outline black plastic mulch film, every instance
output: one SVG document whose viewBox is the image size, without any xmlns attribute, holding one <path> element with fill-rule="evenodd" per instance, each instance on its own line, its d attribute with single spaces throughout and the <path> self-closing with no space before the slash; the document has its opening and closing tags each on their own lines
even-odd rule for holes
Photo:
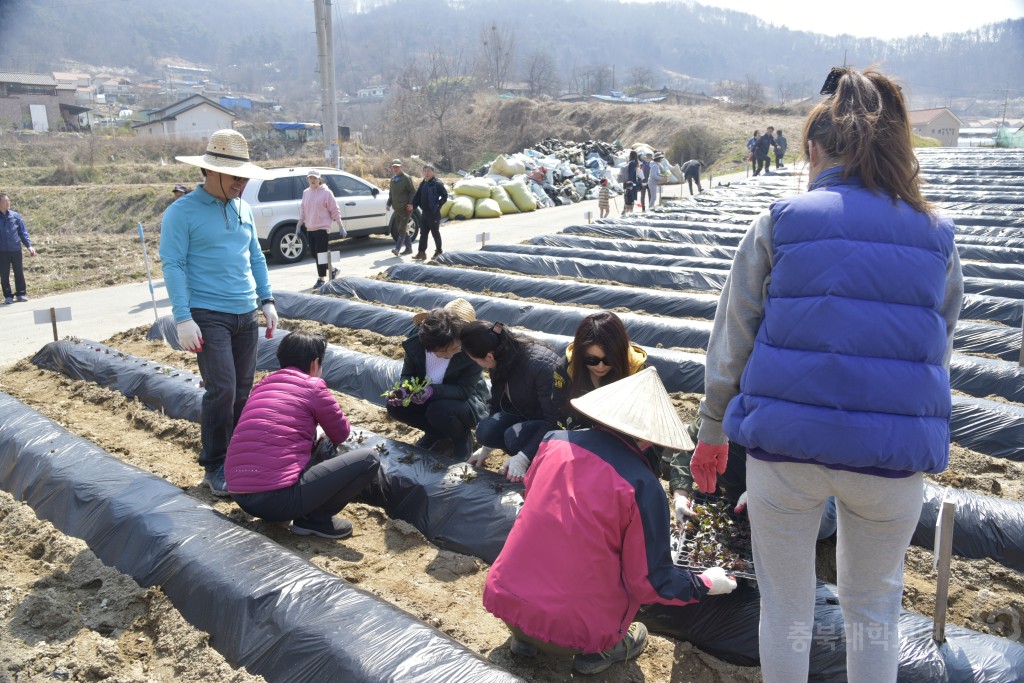
<svg viewBox="0 0 1024 683">
<path fill-rule="evenodd" d="M 165 480 L 124 463 L 5 394 L 0 394 L 0 470 L 4 489 L 64 533 L 83 539 L 103 562 L 128 575 L 142 586 L 159 586 L 185 618 L 196 627 L 211 634 L 211 644 L 230 662 L 272 681 L 303 683 L 405 681 L 432 683 L 440 680 L 510 682 L 519 680 L 437 630 L 379 598 L 321 570 L 259 534 L 243 528 Z M 90 358 L 96 358 L 94 350 L 80 348 Z M 181 381 L 178 389 L 191 392 Z"/>
</svg>

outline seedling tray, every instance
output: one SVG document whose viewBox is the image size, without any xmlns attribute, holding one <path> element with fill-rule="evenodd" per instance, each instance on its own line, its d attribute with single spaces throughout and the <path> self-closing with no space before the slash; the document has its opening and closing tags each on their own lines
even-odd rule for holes
<svg viewBox="0 0 1024 683">
<path fill-rule="evenodd" d="M 749 520 L 745 514 L 734 514 L 731 503 L 716 496 L 698 494 L 693 497 L 694 506 L 698 513 L 687 525 L 688 530 L 684 538 L 678 531 L 674 531 L 671 538 L 671 554 L 676 565 L 695 572 L 701 572 L 713 566 L 722 566 L 730 575 L 756 581 L 756 576 L 751 549 Z"/>
</svg>

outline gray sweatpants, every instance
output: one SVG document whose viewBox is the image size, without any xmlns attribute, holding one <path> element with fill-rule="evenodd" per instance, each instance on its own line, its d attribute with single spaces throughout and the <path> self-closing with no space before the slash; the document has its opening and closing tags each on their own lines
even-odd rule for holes
<svg viewBox="0 0 1024 683">
<path fill-rule="evenodd" d="M 761 597 L 759 636 L 762 674 L 765 683 L 796 683 L 807 680 L 811 637 L 830 638 L 838 634 L 814 632 L 815 577 L 815 543 L 826 498 L 835 496 L 838 520 L 837 574 L 839 598 L 845 624 L 848 679 L 851 683 L 884 683 L 896 681 L 899 647 L 897 628 L 903 587 L 903 559 L 922 509 L 923 474 L 896 479 L 830 469 L 814 464 L 763 462 L 747 455 L 748 510 L 752 531 L 753 554 Z"/>
</svg>

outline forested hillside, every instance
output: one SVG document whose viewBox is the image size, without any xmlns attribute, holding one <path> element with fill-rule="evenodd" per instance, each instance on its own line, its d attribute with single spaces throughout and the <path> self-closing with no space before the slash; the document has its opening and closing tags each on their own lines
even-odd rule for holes
<svg viewBox="0 0 1024 683">
<path fill-rule="evenodd" d="M 497 48 L 507 67 L 493 77 L 500 85 L 546 74 L 545 89 L 595 91 L 644 85 L 710 93 L 743 84 L 762 85 L 771 100 L 792 99 L 815 91 L 828 67 L 844 61 L 861 67 L 877 61 L 912 86 L 912 98 L 998 98 L 997 89 L 1015 86 L 1024 70 L 1024 19 L 1004 22 L 970 32 L 887 41 L 844 36 L 839 19 L 833 36 L 779 29 L 747 14 L 688 3 L 623 4 L 609 0 L 396 0 L 387 4 L 339 0 L 334 4 L 338 87 L 351 92 L 374 82 L 393 83 L 410 64 L 439 49 L 471 72 Z M 96 66 L 133 68 L 142 74 L 159 75 L 158 62 L 171 58 L 214 69 L 217 77 L 238 90 L 273 84 L 287 95 L 316 91 L 316 53 L 312 4 L 307 0 L 178 0 L 172 4 L 156 0 L 101 0 L 55 4 L 48 0 L 5 0 L 0 5 L 0 22 L 6 37 L 0 44 L 0 70 L 52 71 L 65 68 L 61 58 Z"/>
</svg>

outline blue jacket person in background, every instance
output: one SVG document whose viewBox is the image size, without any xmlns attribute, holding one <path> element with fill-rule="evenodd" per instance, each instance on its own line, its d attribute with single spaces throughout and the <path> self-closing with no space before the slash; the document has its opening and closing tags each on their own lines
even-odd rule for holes
<svg viewBox="0 0 1024 683">
<path fill-rule="evenodd" d="M 27 233 L 27 229 L 21 216 L 18 212 L 11 210 L 11 203 L 8 195 L 0 192 L 0 273 L 5 304 L 28 301 L 26 283 L 23 270 L 22 244 L 28 249 L 30 256 L 35 256 L 36 252 Z M 14 272 L 14 289 L 11 288 L 10 275 L 12 268 Z"/>
</svg>

